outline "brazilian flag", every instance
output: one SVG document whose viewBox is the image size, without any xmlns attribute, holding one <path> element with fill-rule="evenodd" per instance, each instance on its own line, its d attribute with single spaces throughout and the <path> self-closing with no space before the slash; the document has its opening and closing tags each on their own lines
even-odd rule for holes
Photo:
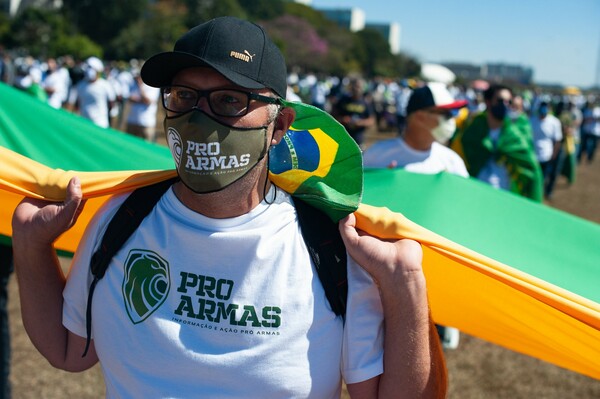
<svg viewBox="0 0 600 399">
<path fill-rule="evenodd" d="M 360 151 L 336 121 L 318 109 L 299 103 L 289 103 L 297 112 L 297 119 L 281 144 L 270 152 L 270 178 L 283 189 L 328 211 L 334 221 L 354 211 L 359 229 L 384 239 L 410 238 L 421 242 L 424 254 L 423 264 L 433 318 L 439 324 L 455 327 L 471 335 L 600 380 L 600 226 L 511 193 L 494 189 L 480 182 L 444 173 L 433 175 L 414 174 L 401 170 L 375 170 L 362 173 Z M 10 241 L 12 212 L 23 196 L 59 201 L 63 199 L 68 181 L 74 174 L 81 177 L 86 206 L 76 225 L 54 243 L 57 250 L 74 252 L 87 223 L 104 201 L 112 195 L 176 176 L 169 149 L 113 130 L 98 128 L 90 122 L 64 111 L 56 110 L 10 87 L 0 84 L 0 235 Z"/>
</svg>

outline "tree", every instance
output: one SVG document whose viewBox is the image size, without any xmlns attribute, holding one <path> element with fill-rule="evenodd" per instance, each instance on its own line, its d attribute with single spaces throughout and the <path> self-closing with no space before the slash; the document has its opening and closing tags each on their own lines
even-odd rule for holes
<svg viewBox="0 0 600 399">
<path fill-rule="evenodd" d="M 285 14 L 285 6 L 283 1 L 279 0 L 238 0 L 239 5 L 244 9 L 248 17 L 253 20 L 272 20 Z"/>
<path fill-rule="evenodd" d="M 403 77 L 416 77 L 420 75 L 421 69 L 421 65 L 418 59 L 406 53 L 399 53 L 394 58 L 394 68 L 396 71 L 396 76 Z"/>
<path fill-rule="evenodd" d="M 362 56 L 360 60 L 365 75 L 370 76 L 393 76 L 397 73 L 393 69 L 393 57 L 390 52 L 390 48 L 388 43 L 381 33 L 373 29 L 367 28 L 356 33 L 356 38 L 354 51 Z"/>
<path fill-rule="evenodd" d="M 6 43 L 11 32 L 11 22 L 7 14 L 5 13 L 0 13 L 0 43 L 5 44 L 7 44 Z"/>
<path fill-rule="evenodd" d="M 159 1 L 149 6 L 144 16 L 128 26 L 111 42 L 111 46 L 114 50 L 115 59 L 124 59 L 139 58 L 146 59 L 150 56 L 158 52 L 167 51 L 172 51 L 175 40 L 187 31 L 186 20 L 188 13 L 187 7 L 177 0 Z"/>
<path fill-rule="evenodd" d="M 106 49 L 107 56 L 111 57 L 111 49 L 109 45 L 114 38 L 119 35 L 121 31 L 140 18 L 148 5 L 148 0 L 129 0 L 125 1 L 115 0 L 63 0 L 63 10 L 68 18 L 73 22 L 80 32 L 84 34 Z"/>
<path fill-rule="evenodd" d="M 182 4 L 186 6 L 188 11 L 188 15 L 186 19 L 186 24 L 189 29 L 201 23 L 220 16 L 231 16 L 238 17 L 243 19 L 247 18 L 246 12 L 240 5 L 237 0 L 180 0 Z"/>
<path fill-rule="evenodd" d="M 322 70 L 323 60 L 325 59 L 329 49 L 326 41 L 319 37 L 315 29 L 306 21 L 300 18 L 289 15 L 284 15 L 271 21 L 262 22 L 262 24 L 276 43 L 280 48 L 284 54 L 288 67 L 298 67 L 304 70 L 317 72 Z"/>
<path fill-rule="evenodd" d="M 37 57 L 56 57 L 69 54 L 81 59 L 94 55 L 108 59 L 146 58 L 158 52 L 171 50 L 175 41 L 190 28 L 215 17 L 229 15 L 250 19 L 264 26 L 286 57 L 289 69 L 299 68 L 304 72 L 326 73 L 340 76 L 355 73 L 371 76 L 418 76 L 421 67 L 416 59 L 406 54 L 390 55 L 388 43 L 377 31 L 367 30 L 355 34 L 327 19 L 324 14 L 308 6 L 288 0 L 131 0 L 124 2 L 117 0 L 63 0 L 64 17 L 60 12 L 32 8 L 26 10 L 12 21 L 0 14 L 0 42 L 8 49 L 24 48 L 30 54 Z"/>
<path fill-rule="evenodd" d="M 53 51 L 49 53 L 49 57 L 57 57 L 66 55 L 70 55 L 75 59 L 83 60 L 91 56 L 103 57 L 103 48 L 89 39 L 86 35 L 75 34 L 73 35 L 63 35 L 58 38 L 52 47 Z"/>
<path fill-rule="evenodd" d="M 92 55 L 102 56 L 102 48 L 85 36 L 77 34 L 75 29 L 63 15 L 56 11 L 34 8 L 28 8 L 10 23 L 10 32 L 3 40 L 7 47 L 27 49 L 27 53 L 37 58 L 56 57 L 67 54 L 71 54 L 77 58 L 81 58 Z"/>
<path fill-rule="evenodd" d="M 290 1 L 284 2 L 286 14 L 292 15 L 307 21 L 316 31 L 317 35 L 325 41 L 328 45 L 328 50 L 326 55 L 321 60 L 319 69 L 328 73 L 340 76 L 344 75 L 352 71 L 359 71 L 361 66 L 352 50 L 354 43 L 353 33 L 346 29 L 342 28 L 335 23 L 325 17 L 323 13 L 303 4 Z"/>
</svg>

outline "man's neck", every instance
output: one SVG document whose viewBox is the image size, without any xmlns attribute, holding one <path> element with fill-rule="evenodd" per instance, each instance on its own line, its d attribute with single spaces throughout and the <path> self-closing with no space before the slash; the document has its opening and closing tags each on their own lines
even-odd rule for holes
<svg viewBox="0 0 600 399">
<path fill-rule="evenodd" d="M 174 191 L 176 196 L 185 206 L 194 211 L 208 217 L 218 219 L 230 218 L 240 216 L 249 212 L 261 203 L 264 197 L 264 192 L 267 192 L 271 184 L 269 181 L 265 189 L 265 184 L 266 174 L 257 179 L 253 178 L 259 170 L 251 170 L 248 174 L 238 181 L 219 191 L 203 194 L 197 194 L 187 187 L 180 181 L 174 185 Z"/>
<path fill-rule="evenodd" d="M 407 127 L 402 138 L 408 146 L 415 150 L 422 151 L 427 151 L 431 149 L 434 140 L 430 133 L 425 130 L 414 128 Z"/>
<path fill-rule="evenodd" d="M 487 120 L 490 130 L 493 130 L 501 127 L 503 123 L 503 122 L 501 119 L 500 121 L 495 118 L 489 113 L 487 115 Z"/>
</svg>

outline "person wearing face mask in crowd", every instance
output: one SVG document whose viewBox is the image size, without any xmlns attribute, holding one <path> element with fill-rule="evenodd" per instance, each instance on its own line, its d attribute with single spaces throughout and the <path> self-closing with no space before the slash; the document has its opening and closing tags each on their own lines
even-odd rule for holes
<svg viewBox="0 0 600 399">
<path fill-rule="evenodd" d="M 410 172 L 421 173 L 438 173 L 444 171 L 466 177 L 470 176 L 463 161 L 457 153 L 445 146 L 456 130 L 455 118 L 458 109 L 468 105 L 466 100 L 455 100 L 443 83 L 432 82 L 422 87 L 416 88 L 410 95 L 406 109 L 407 117 L 406 127 L 401 137 L 379 141 L 370 146 L 363 154 L 363 163 L 366 168 L 403 168 Z"/>
<path fill-rule="evenodd" d="M 541 167 L 544 178 L 544 195 L 546 199 L 551 199 L 552 194 L 557 174 L 558 173 L 557 166 L 563 138 L 561 122 L 557 117 L 550 113 L 551 107 L 547 101 L 542 101 L 537 110 L 530 118 L 531 122 L 535 147 L 536 155 Z"/>
<path fill-rule="evenodd" d="M 452 142 L 452 148 L 463 156 L 470 175 L 499 189 L 507 190 L 539 202 L 543 200 L 543 181 L 542 172 L 534 150 L 521 130 L 509 117 L 509 112 L 513 96 L 512 90 L 505 85 L 493 84 L 484 93 L 484 98 L 486 109 L 471 120 Z"/>
<path fill-rule="evenodd" d="M 220 17 L 194 27 L 177 41 L 173 50 L 148 58 L 140 72 L 144 83 L 160 89 L 165 115 L 164 126 L 179 178 L 172 184 L 113 259 L 102 280 L 91 283 L 90 261 L 108 223 L 128 194 L 112 197 L 89 223 L 65 279 L 52 248 L 52 242 L 75 222 L 83 206 L 81 182 L 75 177 L 69 182 L 64 203 L 50 203 L 28 198 L 16 207 L 13 218 L 14 265 L 17 272 L 24 325 L 35 346 L 56 367 L 74 372 L 84 370 L 100 362 L 106 383 L 106 397 L 114 398 L 218 397 L 223 398 L 339 398 L 344 380 L 351 398 L 395 397 L 399 393 L 408 398 L 445 398 L 447 381 L 444 358 L 429 310 L 420 244 L 411 240 L 387 241 L 359 233 L 353 213 L 340 220 L 338 227 L 348 255 L 347 272 L 348 295 L 344 320 L 329 306 L 298 222 L 295 198 L 269 180 L 269 149 L 281 142 L 304 104 L 285 102 L 287 73 L 284 57 L 260 26 L 237 18 Z M 89 309 L 94 318 L 87 319 L 86 306 L 95 286 L 96 295 Z"/>
<path fill-rule="evenodd" d="M 379 141 L 370 146 L 363 154 L 363 163 L 365 168 L 402 168 L 408 171 L 416 173 L 432 174 L 446 172 L 465 177 L 470 177 L 461 157 L 445 145 L 456 131 L 455 118 L 459 109 L 468 105 L 468 100 L 455 100 L 444 84 L 436 82 L 432 82 L 422 87 L 416 88 L 409 97 L 406 109 L 406 127 L 401 137 Z M 460 333 L 458 329 L 437 324 L 437 329 L 442 345 L 446 349 L 457 349 L 460 338 Z"/>
<path fill-rule="evenodd" d="M 108 81 L 101 76 L 104 70 L 104 65 L 102 61 L 96 57 L 89 57 L 84 64 L 84 68 L 85 78 L 78 82 L 69 95 L 68 102 L 68 109 L 74 112 L 78 112 L 81 116 L 90 120 L 97 125 L 101 127 L 108 128 L 110 124 L 110 118 L 109 111 L 114 106 L 116 99 L 116 94 L 114 89 Z"/>
<path fill-rule="evenodd" d="M 529 116 L 525 110 L 523 97 L 519 95 L 515 95 L 512 100 L 508 113 L 509 117 L 517 126 L 523 134 L 528 143 L 532 149 L 534 148 L 533 137 L 532 129 Z"/>
<path fill-rule="evenodd" d="M 351 136 L 361 148 L 364 146 L 365 136 L 367 129 L 372 128 L 376 123 L 375 112 L 371 95 L 365 92 L 366 84 L 365 80 L 357 77 L 352 77 L 348 83 L 347 92 L 343 93 L 340 97 L 334 104 L 332 108 L 332 114 L 344 127 Z"/>
</svg>

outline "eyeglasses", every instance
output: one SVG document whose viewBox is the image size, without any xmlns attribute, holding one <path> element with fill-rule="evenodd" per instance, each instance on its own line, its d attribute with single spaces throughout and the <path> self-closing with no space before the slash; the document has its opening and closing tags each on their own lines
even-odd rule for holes
<svg viewBox="0 0 600 399">
<path fill-rule="evenodd" d="M 446 109 L 434 108 L 425 110 L 429 113 L 442 116 L 447 120 L 455 117 L 459 114 L 457 109 Z"/>
<path fill-rule="evenodd" d="M 241 90 L 231 89 L 199 90 L 184 86 L 174 85 L 161 88 L 163 106 L 166 110 L 177 113 L 185 113 L 197 107 L 198 103 L 201 98 L 206 98 L 210 109 L 215 115 L 225 117 L 238 117 L 246 115 L 249 110 L 250 101 L 254 100 L 266 103 L 273 104 L 279 103 L 279 99 Z"/>
</svg>

